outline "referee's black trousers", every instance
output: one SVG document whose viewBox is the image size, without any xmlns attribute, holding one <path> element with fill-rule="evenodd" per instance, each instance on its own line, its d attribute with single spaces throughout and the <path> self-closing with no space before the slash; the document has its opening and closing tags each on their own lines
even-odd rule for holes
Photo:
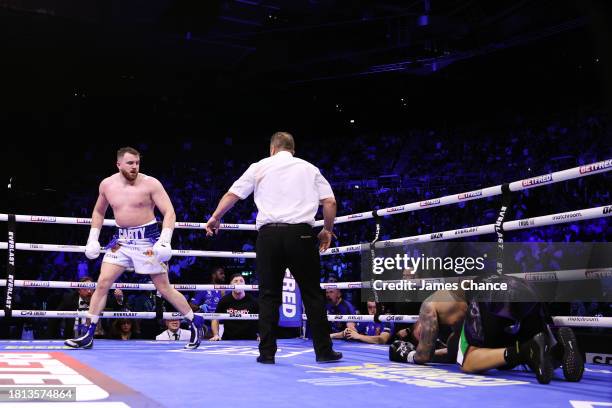
<svg viewBox="0 0 612 408">
<path fill-rule="evenodd" d="M 272 224 L 260 228 L 256 244 L 256 260 L 259 283 L 259 331 L 260 339 L 259 348 L 261 356 L 270 357 L 275 355 L 277 349 L 276 338 L 276 329 L 278 325 L 283 283 L 286 268 L 289 268 L 299 287 L 310 327 L 312 332 L 314 349 L 317 356 L 324 355 L 332 351 L 332 343 L 330 337 L 330 331 L 325 308 L 325 298 L 324 293 L 320 287 L 320 257 L 318 249 L 318 240 L 312 227 L 307 224 L 279 225 Z"/>
</svg>

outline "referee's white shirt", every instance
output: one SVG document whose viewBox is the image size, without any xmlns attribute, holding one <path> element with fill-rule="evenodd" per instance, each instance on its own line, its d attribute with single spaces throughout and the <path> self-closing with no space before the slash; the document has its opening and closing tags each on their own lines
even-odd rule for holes
<svg viewBox="0 0 612 408">
<path fill-rule="evenodd" d="M 321 200 L 334 196 L 331 186 L 316 167 L 304 160 L 294 157 L 290 152 L 281 151 L 272 156 L 252 164 L 238 180 L 234 183 L 228 191 L 244 199 L 254 192 L 254 201 L 258 209 L 256 224 L 257 228 L 269 223 L 287 223 L 292 224 L 307 223 L 314 226 L 315 217 Z"/>
<path fill-rule="evenodd" d="M 168 329 L 156 336 L 156 340 L 169 341 L 176 341 L 174 333 Z M 179 336 L 178 340 L 183 341 L 188 340 L 186 341 L 190 340 L 190 336 L 191 334 L 189 330 L 184 330 L 180 328 L 179 328 L 177 332 Z"/>
</svg>

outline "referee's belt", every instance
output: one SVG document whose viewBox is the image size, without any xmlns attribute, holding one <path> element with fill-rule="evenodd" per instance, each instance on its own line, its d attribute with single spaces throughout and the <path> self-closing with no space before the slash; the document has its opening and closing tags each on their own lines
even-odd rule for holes
<svg viewBox="0 0 612 408">
<path fill-rule="evenodd" d="M 276 228 L 289 227 L 304 226 L 311 227 L 311 225 L 307 223 L 299 223 L 295 224 L 287 223 L 268 223 L 259 228 L 261 229 L 259 230 L 266 228 Z"/>
</svg>

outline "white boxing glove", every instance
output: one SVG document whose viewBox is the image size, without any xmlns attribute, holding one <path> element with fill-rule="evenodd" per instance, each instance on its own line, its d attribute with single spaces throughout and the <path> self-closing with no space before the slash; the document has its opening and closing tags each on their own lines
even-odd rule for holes
<svg viewBox="0 0 612 408">
<path fill-rule="evenodd" d="M 87 243 L 85 247 L 85 254 L 88 259 L 95 259 L 99 257 L 101 250 L 100 244 L 98 240 L 99 239 L 100 229 L 96 228 L 91 228 Z"/>
<path fill-rule="evenodd" d="M 159 238 L 153 247 L 153 253 L 159 262 L 166 262 L 171 259 L 172 255 L 171 241 L 173 230 L 170 228 L 164 228 L 161 233 Z"/>
</svg>

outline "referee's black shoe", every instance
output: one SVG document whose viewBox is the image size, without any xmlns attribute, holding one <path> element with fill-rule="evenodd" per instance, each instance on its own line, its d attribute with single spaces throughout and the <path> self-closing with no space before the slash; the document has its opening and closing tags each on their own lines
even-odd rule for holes
<svg viewBox="0 0 612 408">
<path fill-rule="evenodd" d="M 341 352 L 336 352 L 332 350 L 332 351 L 317 356 L 316 358 L 316 362 L 319 363 L 326 363 L 335 362 L 341 360 L 343 356 Z"/>
</svg>

